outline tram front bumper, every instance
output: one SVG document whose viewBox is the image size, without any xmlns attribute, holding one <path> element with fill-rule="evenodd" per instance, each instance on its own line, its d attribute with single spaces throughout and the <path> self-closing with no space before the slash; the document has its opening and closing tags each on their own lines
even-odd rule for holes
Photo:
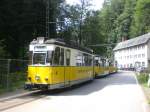
<svg viewBox="0 0 150 112">
<path fill-rule="evenodd" d="M 26 90 L 35 89 L 48 89 L 48 84 L 35 84 L 29 83 L 25 83 L 24 86 L 25 91 Z"/>
</svg>

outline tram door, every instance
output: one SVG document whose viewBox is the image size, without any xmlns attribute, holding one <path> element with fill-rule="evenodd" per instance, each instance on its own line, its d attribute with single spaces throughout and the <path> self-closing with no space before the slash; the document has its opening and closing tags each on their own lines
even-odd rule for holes
<svg viewBox="0 0 150 112">
<path fill-rule="evenodd" d="M 59 47 L 56 47 L 54 54 L 53 63 L 54 66 L 52 72 L 52 83 L 55 84 L 62 84 L 63 87 L 64 77 L 64 68 L 65 70 L 64 63 L 64 49 Z"/>
<path fill-rule="evenodd" d="M 66 67 L 65 68 L 64 81 L 65 86 L 70 86 L 70 80 L 71 68 L 70 64 L 71 58 L 71 51 L 68 49 L 66 49 L 65 52 L 65 63 Z"/>
</svg>

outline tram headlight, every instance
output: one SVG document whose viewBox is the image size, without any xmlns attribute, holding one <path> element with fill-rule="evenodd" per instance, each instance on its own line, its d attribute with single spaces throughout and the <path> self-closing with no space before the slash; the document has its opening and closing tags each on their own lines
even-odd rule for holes
<svg viewBox="0 0 150 112">
<path fill-rule="evenodd" d="M 28 80 L 31 81 L 31 77 L 28 77 Z"/>
<path fill-rule="evenodd" d="M 48 77 L 46 77 L 45 80 L 48 81 Z"/>
<path fill-rule="evenodd" d="M 40 76 L 35 76 L 36 81 L 37 80 L 40 80 Z"/>
</svg>

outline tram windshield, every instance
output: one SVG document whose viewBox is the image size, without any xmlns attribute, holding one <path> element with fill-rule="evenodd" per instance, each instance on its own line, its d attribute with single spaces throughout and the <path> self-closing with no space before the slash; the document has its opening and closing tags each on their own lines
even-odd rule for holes
<svg viewBox="0 0 150 112">
<path fill-rule="evenodd" d="M 57 47 L 53 50 L 46 51 L 44 52 L 35 52 L 31 55 L 32 57 L 32 64 L 35 65 L 39 65 L 42 66 L 40 65 L 47 66 L 54 66 L 52 65 L 57 66 L 64 65 L 64 58 L 65 60 L 64 54 L 65 52 L 63 48 Z"/>
<path fill-rule="evenodd" d="M 46 53 L 34 53 L 33 58 L 33 64 L 45 64 Z"/>
<path fill-rule="evenodd" d="M 48 51 L 44 53 L 33 53 L 32 64 L 37 65 L 52 65 L 53 53 L 55 51 Z"/>
</svg>

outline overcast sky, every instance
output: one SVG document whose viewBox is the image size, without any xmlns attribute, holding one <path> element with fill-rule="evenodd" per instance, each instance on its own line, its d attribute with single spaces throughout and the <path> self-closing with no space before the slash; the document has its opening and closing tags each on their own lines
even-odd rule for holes
<svg viewBox="0 0 150 112">
<path fill-rule="evenodd" d="M 91 8 L 95 10 L 101 9 L 103 4 L 104 0 L 92 0 L 93 7 Z M 74 5 L 73 4 L 79 3 L 79 1 L 77 0 L 66 0 L 68 4 Z"/>
</svg>

